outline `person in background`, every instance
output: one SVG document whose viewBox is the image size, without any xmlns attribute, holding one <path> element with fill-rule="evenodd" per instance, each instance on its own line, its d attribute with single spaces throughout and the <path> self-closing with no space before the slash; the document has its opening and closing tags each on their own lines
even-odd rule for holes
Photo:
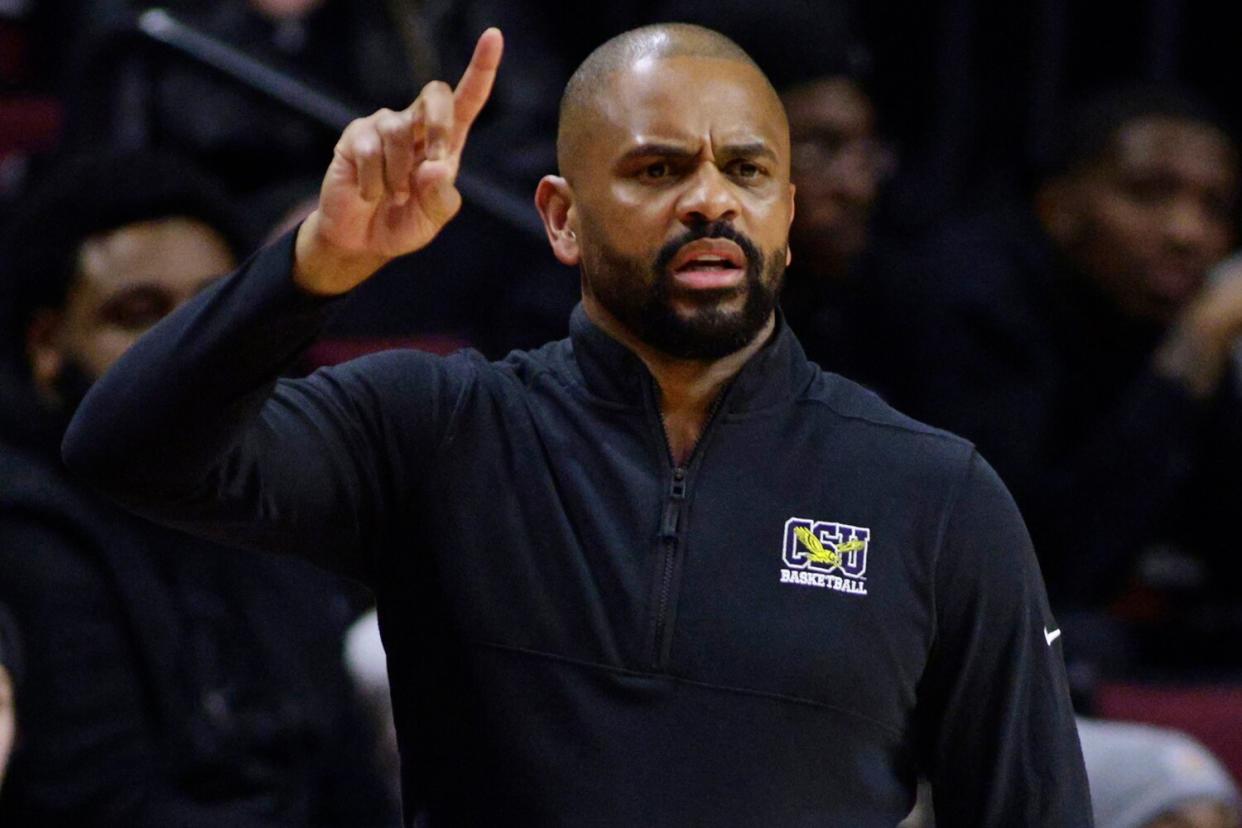
<svg viewBox="0 0 1242 828">
<path fill-rule="evenodd" d="M 0 598 L 21 626 L 27 658 L 20 716 L 21 741 L 0 801 L 0 824 L 103 826 L 382 826 L 396 821 L 374 766 L 367 722 L 357 713 L 339 652 L 352 606 L 340 583 L 294 561 L 252 555 L 209 544 L 137 519 L 81 487 L 64 472 L 56 453 L 65 424 L 91 385 L 145 330 L 235 265 L 241 252 L 228 200 L 178 158 L 136 153 L 110 153 L 76 158 L 58 169 L 24 204 L 23 214 L 7 233 L 2 268 L 9 287 L 5 400 L 25 398 L 29 421 L 4 420 L 0 446 Z"/>
<path fill-rule="evenodd" d="M 790 241 L 799 254 L 789 269 L 781 298 L 781 308 L 812 359 L 823 367 L 882 391 L 893 370 L 887 330 L 897 322 L 893 316 L 900 304 L 885 274 L 890 271 L 876 266 L 877 258 L 886 251 L 877 249 L 873 222 L 882 185 L 895 167 L 895 155 L 878 134 L 875 108 L 861 81 L 844 70 L 803 80 L 784 89 L 781 96 L 790 120 L 792 177 L 798 188 L 797 205 Z"/>
<path fill-rule="evenodd" d="M 344 661 L 365 709 L 375 725 L 377 760 L 394 798 L 400 798 L 400 755 L 393 715 L 393 706 L 387 667 L 387 655 L 383 645 L 376 611 L 372 608 L 359 617 L 350 627 L 345 636 Z"/>
<path fill-rule="evenodd" d="M 1089 719 L 1079 719 L 1079 733 L 1089 781 L 1096 828 L 1238 828 L 1242 823 L 1242 798 L 1234 780 L 1211 752 L 1190 736 L 1180 732 L 1147 725 Z"/>
<path fill-rule="evenodd" d="M 1186 733 L 1148 725 L 1079 717 L 1078 730 L 1089 782 L 1095 828 L 1238 828 L 1242 823 L 1242 798 L 1232 777 L 1211 752 Z M 929 788 L 920 786 L 914 812 L 898 828 L 935 828 L 936 823 Z"/>
<path fill-rule="evenodd" d="M 895 403 L 914 416 L 967 437 L 996 465 L 1027 517 L 1054 606 L 1077 614 L 1066 618 L 1067 656 L 1090 653 L 1104 669 L 1124 671 L 1161 665 L 1207 665 L 1237 658 L 1218 646 L 1221 624 L 1236 624 L 1238 569 L 1232 519 L 1242 495 L 1242 404 L 1230 357 L 1242 331 L 1242 277 L 1206 278 L 1234 244 L 1239 163 L 1236 143 L 1210 110 L 1175 89 L 1143 88 L 1119 91 L 1088 102 L 1061 133 L 1063 141 L 1030 203 L 953 225 L 907 269 L 918 309 L 904 333 L 902 390 Z"/>
<path fill-rule="evenodd" d="M 0 792 L 3 788 L 6 772 L 13 749 L 16 736 L 16 702 L 17 690 L 22 678 L 22 659 L 15 620 L 4 606 L 0 603 Z"/>
</svg>

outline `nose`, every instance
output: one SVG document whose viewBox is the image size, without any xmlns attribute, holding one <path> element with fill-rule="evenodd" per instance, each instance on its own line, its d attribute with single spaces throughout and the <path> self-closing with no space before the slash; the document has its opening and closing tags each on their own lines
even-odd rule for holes
<svg viewBox="0 0 1242 828">
<path fill-rule="evenodd" d="M 1210 208 L 1198 199 L 1188 195 L 1172 200 L 1166 218 L 1165 231 L 1167 240 L 1179 250 L 1190 251 L 1198 251 L 1209 242 L 1214 228 Z"/>
<path fill-rule="evenodd" d="M 739 206 L 734 186 L 722 170 L 710 162 L 703 162 L 687 180 L 687 185 L 678 202 L 678 217 L 687 226 L 718 221 L 731 221 L 737 218 Z"/>
<path fill-rule="evenodd" d="M 835 163 L 830 165 L 826 173 L 827 187 L 831 195 L 848 203 L 859 206 L 868 206 L 876 199 L 879 183 L 879 176 L 873 164 L 866 159 L 844 155 Z"/>
</svg>

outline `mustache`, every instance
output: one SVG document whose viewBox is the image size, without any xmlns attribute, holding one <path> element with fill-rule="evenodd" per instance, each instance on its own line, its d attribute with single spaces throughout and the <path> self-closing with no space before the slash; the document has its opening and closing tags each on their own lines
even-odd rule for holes
<svg viewBox="0 0 1242 828">
<path fill-rule="evenodd" d="M 757 246 L 743 233 L 739 231 L 728 222 L 719 220 L 690 226 L 682 235 L 666 243 L 658 252 L 655 262 L 655 272 L 662 274 L 666 272 L 669 265 L 680 249 L 693 241 L 708 238 L 723 238 L 734 242 L 741 248 L 747 258 L 747 270 L 757 272 L 762 270 L 763 255 Z"/>
</svg>

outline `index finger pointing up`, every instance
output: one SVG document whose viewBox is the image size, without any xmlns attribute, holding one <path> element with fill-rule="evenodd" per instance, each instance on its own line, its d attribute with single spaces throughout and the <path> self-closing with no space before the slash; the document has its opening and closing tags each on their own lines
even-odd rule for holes
<svg viewBox="0 0 1242 828">
<path fill-rule="evenodd" d="M 456 143 L 459 148 L 469 129 L 490 96 L 503 50 L 503 37 L 499 29 L 492 27 L 484 31 L 478 41 L 471 60 L 454 92 Z"/>
</svg>

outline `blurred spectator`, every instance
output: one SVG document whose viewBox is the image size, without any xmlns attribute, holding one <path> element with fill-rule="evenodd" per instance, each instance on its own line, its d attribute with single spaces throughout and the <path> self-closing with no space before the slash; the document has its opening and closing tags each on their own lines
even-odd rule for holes
<svg viewBox="0 0 1242 828">
<path fill-rule="evenodd" d="M 3 789 L 6 771 L 13 747 L 16 733 L 16 699 L 17 689 L 22 677 L 22 664 L 15 622 L 5 607 L 0 603 L 0 790 Z"/>
<path fill-rule="evenodd" d="M 385 772 L 394 797 L 400 798 L 400 757 L 393 712 L 393 706 L 387 666 L 387 656 L 383 645 L 376 609 L 371 609 L 354 622 L 346 634 L 344 655 L 346 666 L 363 701 L 376 726 L 379 765 Z"/>
<path fill-rule="evenodd" d="M 1212 754 L 1191 737 L 1176 731 L 1137 724 L 1079 719 L 1079 733 L 1089 780 L 1096 828 L 1237 828 L 1242 822 L 1242 800 L 1235 782 Z"/>
<path fill-rule="evenodd" d="M 1090 787 L 1095 828 L 1238 828 L 1242 823 L 1242 799 L 1234 780 L 1213 754 L 1191 737 L 1178 731 L 1141 724 L 1079 718 L 1078 729 Z M 899 828 L 932 828 L 936 825 L 929 787 L 921 784 L 914 810 Z"/>
<path fill-rule="evenodd" d="M 882 185 L 895 166 L 895 155 L 880 138 L 873 105 L 861 82 L 845 72 L 806 79 L 781 92 L 790 123 L 792 176 L 797 188 L 797 207 L 790 236 L 793 261 L 787 273 L 780 306 L 809 356 L 823 367 L 883 391 L 894 370 L 890 328 L 898 323 L 902 297 L 894 281 L 885 277 L 894 270 L 879 265 L 879 261 L 893 252 L 895 240 L 876 242 L 874 221 Z"/>
<path fill-rule="evenodd" d="M 27 658 L 20 718 L 21 739 L 0 804 L 0 824 L 155 826 L 376 826 L 396 823 L 374 766 L 369 724 L 357 711 L 341 658 L 343 633 L 353 614 L 339 582 L 301 563 L 220 548 L 136 519 L 67 479 L 56 458 L 57 434 L 91 384 L 143 331 L 235 264 L 238 251 L 227 199 L 179 160 L 130 153 L 80 158 L 61 169 L 33 196 L 8 236 L 3 273 L 16 284 L 10 304 L 10 369 L 4 398 L 33 398 L 25 410 L 46 412 L 42 428 L 9 421 L 0 441 L 0 597 L 21 624 Z"/>
<path fill-rule="evenodd" d="M 799 208 L 790 240 L 805 260 L 804 269 L 819 280 L 843 282 L 870 243 L 870 224 L 882 184 L 894 161 L 877 134 L 876 115 L 870 98 L 859 83 L 844 74 L 810 80 L 783 91 L 782 97 L 790 123 L 792 168 L 797 178 Z"/>
<path fill-rule="evenodd" d="M 1060 610 L 1113 608 L 1109 615 L 1092 614 L 1092 625 L 1065 621 L 1067 657 L 1077 648 L 1093 649 L 1104 661 L 1175 664 L 1239 663 L 1236 652 L 1218 646 L 1221 624 L 1239 627 L 1236 538 L 1231 519 L 1242 497 L 1242 405 L 1229 357 L 1242 326 L 1242 279 L 1232 276 L 1209 283 L 1205 276 L 1233 244 L 1239 160 L 1234 142 L 1209 111 L 1177 91 L 1141 88 L 1091 101 L 1062 133 L 1063 146 L 1030 205 L 961 223 L 946 231 L 923 259 L 906 268 L 920 308 L 908 340 L 908 363 L 900 402 L 911 414 L 974 440 L 1011 486 L 1031 529 L 1054 603 Z"/>
</svg>

